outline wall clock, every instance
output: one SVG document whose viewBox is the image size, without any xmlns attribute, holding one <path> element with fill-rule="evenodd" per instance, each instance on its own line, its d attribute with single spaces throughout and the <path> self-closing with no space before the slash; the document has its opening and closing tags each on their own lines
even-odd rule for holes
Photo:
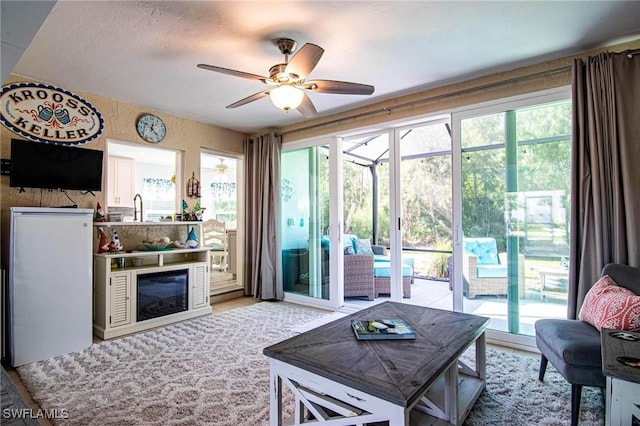
<svg viewBox="0 0 640 426">
<path fill-rule="evenodd" d="M 143 114 L 138 120 L 136 125 L 139 136 L 144 140 L 151 143 L 159 143 L 166 136 L 166 127 L 162 119 L 152 114 Z"/>
</svg>

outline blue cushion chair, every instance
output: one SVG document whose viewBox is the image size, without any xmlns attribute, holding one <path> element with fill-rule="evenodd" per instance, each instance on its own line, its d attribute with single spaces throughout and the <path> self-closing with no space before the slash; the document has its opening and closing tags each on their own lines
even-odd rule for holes
<svg viewBox="0 0 640 426">
<path fill-rule="evenodd" d="M 464 238 L 463 243 L 463 289 L 465 297 L 472 299 L 479 295 L 507 295 L 507 279 L 508 275 L 506 257 L 506 253 L 498 253 L 496 239 L 488 237 L 481 238 Z M 519 297 L 524 299 L 525 293 L 524 282 L 524 255 L 518 255 L 518 275 Z"/>
<path fill-rule="evenodd" d="M 370 240 L 360 239 L 354 234 L 343 234 L 344 263 L 344 297 L 365 297 L 369 300 L 374 300 L 379 294 L 390 294 L 390 258 L 386 256 L 384 247 L 370 244 Z M 403 259 L 402 269 L 403 281 L 403 297 L 411 298 L 411 285 L 414 279 L 413 259 Z M 328 261 L 329 238 L 322 235 L 321 244 L 324 249 Z"/>
<path fill-rule="evenodd" d="M 344 256 L 344 297 L 359 297 L 363 296 L 372 301 L 375 297 L 375 288 L 373 270 L 373 256 L 353 254 Z"/>
<path fill-rule="evenodd" d="M 343 280 L 344 297 L 359 297 L 363 296 L 372 301 L 375 297 L 375 288 L 373 270 L 374 258 L 373 253 L 370 248 L 370 241 L 359 239 L 356 235 L 350 234 L 343 234 L 344 264 L 344 282 Z M 368 243 L 369 250 L 366 243 Z"/>
<path fill-rule="evenodd" d="M 579 320 L 557 319 L 542 319 L 535 322 L 536 344 L 541 353 L 539 380 L 543 381 L 548 361 L 552 364 L 571 386 L 571 426 L 578 424 L 582 386 L 605 387 L 606 381 L 602 371 L 601 344 L 600 332 L 588 323 Z M 618 284 L 640 295 L 640 269 L 625 265 L 609 264 L 602 269 L 601 276 L 608 275 Z"/>
<path fill-rule="evenodd" d="M 377 297 L 381 294 L 390 294 L 391 288 L 391 282 L 390 278 L 391 272 L 391 262 L 380 258 L 374 259 L 374 272 L 375 292 Z M 403 259 L 401 267 L 402 271 L 403 293 L 403 298 L 411 298 L 411 286 L 414 280 L 413 259 Z"/>
<path fill-rule="evenodd" d="M 358 238 L 354 235 L 346 234 L 343 237 L 344 262 L 343 281 L 344 297 L 365 297 L 371 301 L 375 299 L 375 291 L 373 271 L 373 255 L 364 255 L 360 253 L 356 253 L 357 246 L 356 242 Z M 323 249 L 323 259 L 322 263 L 323 267 L 323 291 L 326 284 L 328 296 L 329 270 L 329 250 L 330 242 L 328 236 L 321 236 L 321 245 Z"/>
<path fill-rule="evenodd" d="M 386 255 L 386 250 L 384 246 L 377 245 L 373 245 L 372 250 L 374 254 L 374 276 L 376 292 L 376 298 L 381 294 L 390 294 L 390 257 Z M 411 298 L 411 285 L 414 281 L 414 266 L 415 262 L 413 258 L 407 258 L 403 257 L 401 269 L 402 270 L 403 290 L 403 298 Z"/>
</svg>

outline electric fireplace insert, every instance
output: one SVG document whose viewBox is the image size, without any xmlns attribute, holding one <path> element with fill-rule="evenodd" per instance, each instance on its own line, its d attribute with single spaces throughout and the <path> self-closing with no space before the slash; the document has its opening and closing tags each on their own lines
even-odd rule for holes
<svg viewBox="0 0 640 426">
<path fill-rule="evenodd" d="M 181 269 L 151 273 L 137 274 L 137 321 L 142 321 L 171 314 L 188 310 L 188 269 Z"/>
</svg>

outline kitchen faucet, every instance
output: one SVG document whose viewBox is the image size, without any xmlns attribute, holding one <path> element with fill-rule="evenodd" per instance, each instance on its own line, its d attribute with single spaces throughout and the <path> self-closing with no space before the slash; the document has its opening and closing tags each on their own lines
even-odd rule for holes
<svg viewBox="0 0 640 426">
<path fill-rule="evenodd" d="M 143 222 L 143 217 L 144 219 L 143 212 L 143 201 L 141 195 L 138 193 L 136 193 L 133 200 L 134 202 L 134 222 L 137 221 L 136 199 L 140 198 L 140 222 Z"/>
</svg>

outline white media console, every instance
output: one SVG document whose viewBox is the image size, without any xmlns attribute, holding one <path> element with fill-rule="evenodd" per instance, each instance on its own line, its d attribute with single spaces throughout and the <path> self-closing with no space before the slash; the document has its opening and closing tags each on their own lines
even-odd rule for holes
<svg viewBox="0 0 640 426">
<path fill-rule="evenodd" d="M 108 339 L 204 315 L 212 312 L 209 302 L 209 249 L 205 247 L 190 249 L 176 249 L 164 251 L 138 251 L 100 254 L 94 254 L 93 277 L 94 313 L 93 328 L 94 334 L 102 339 Z M 94 227 L 145 226 L 158 226 L 162 223 L 117 223 L 95 223 Z M 166 225 L 182 225 L 178 222 L 170 222 Z M 153 286 L 154 281 L 160 285 Z"/>
</svg>

